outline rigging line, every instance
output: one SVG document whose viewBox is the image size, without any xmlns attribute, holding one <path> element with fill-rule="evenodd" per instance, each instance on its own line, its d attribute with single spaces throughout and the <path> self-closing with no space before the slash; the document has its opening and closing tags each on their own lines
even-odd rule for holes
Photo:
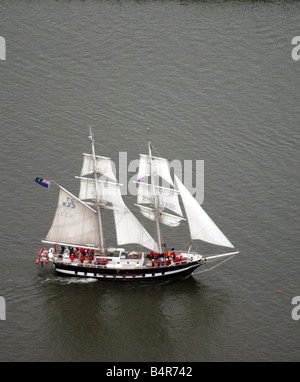
<svg viewBox="0 0 300 382">
<path fill-rule="evenodd" d="M 153 150 L 156 154 L 158 157 L 163 158 L 163 157 L 153 144 L 151 140 L 151 145 Z"/>
<path fill-rule="evenodd" d="M 153 143 L 150 137 L 150 128 L 147 128 L 147 134 L 148 142 L 151 142 L 151 146 L 153 150 L 156 154 L 157 155 L 162 158 L 162 156 L 156 148 L 157 147 L 154 147 Z"/>
<path fill-rule="evenodd" d="M 192 248 L 196 248 L 193 250 L 196 252 L 198 252 L 199 246 L 199 245 L 192 240 L 191 239 Z"/>
<path fill-rule="evenodd" d="M 205 272 L 212 270 L 222 264 L 234 257 L 235 255 L 232 256 L 224 260 L 220 263 L 219 263 L 212 267 L 205 270 L 200 271 L 198 272 L 194 272 L 193 275 L 199 274 Z"/>
</svg>

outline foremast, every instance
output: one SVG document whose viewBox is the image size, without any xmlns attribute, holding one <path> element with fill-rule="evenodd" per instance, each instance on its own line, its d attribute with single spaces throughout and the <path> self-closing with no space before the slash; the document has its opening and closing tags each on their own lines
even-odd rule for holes
<svg viewBox="0 0 300 382">
<path fill-rule="evenodd" d="M 92 147 L 92 154 L 83 153 L 83 163 L 80 176 L 74 177 L 80 180 L 80 188 L 78 197 L 74 195 L 58 184 L 59 194 L 55 215 L 51 226 L 45 239 L 43 242 L 73 247 L 90 248 L 95 249 L 105 254 L 107 248 L 104 237 L 103 214 L 103 209 L 108 209 L 113 211 L 116 232 L 117 244 L 122 245 L 135 243 L 152 250 L 157 249 L 157 243 L 138 220 L 127 207 L 124 202 L 121 193 L 121 184 L 118 183 L 113 170 L 113 164 L 110 158 L 102 156 L 96 155 L 95 151 L 94 136 L 90 126 L 90 133 L 89 137 Z M 100 174 L 104 179 L 100 179 Z"/>
<path fill-rule="evenodd" d="M 153 211 L 155 216 L 155 220 L 157 237 L 158 253 L 162 253 L 162 242 L 161 225 L 160 210 L 158 198 L 155 187 L 155 177 L 154 175 L 152 162 L 153 160 L 152 155 L 151 142 L 149 139 L 148 144 L 150 163 L 150 172 L 151 180 L 152 194 L 154 197 L 154 207 Z"/>
</svg>

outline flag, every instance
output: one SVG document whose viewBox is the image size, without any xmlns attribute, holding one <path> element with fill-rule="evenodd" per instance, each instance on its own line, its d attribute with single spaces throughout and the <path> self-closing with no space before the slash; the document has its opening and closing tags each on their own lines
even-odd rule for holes
<svg viewBox="0 0 300 382">
<path fill-rule="evenodd" d="M 36 177 L 35 182 L 36 182 L 44 187 L 49 188 L 51 183 L 51 181 L 47 180 L 42 178 Z"/>
</svg>

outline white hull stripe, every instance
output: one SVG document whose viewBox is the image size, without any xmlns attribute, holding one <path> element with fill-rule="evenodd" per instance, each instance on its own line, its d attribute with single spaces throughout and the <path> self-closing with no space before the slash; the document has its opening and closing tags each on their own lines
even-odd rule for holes
<svg viewBox="0 0 300 382">
<path fill-rule="evenodd" d="M 118 279 L 149 278 L 165 276 L 167 276 L 179 273 L 183 273 L 192 268 L 198 267 L 195 264 L 188 267 L 174 270 L 172 271 L 162 272 L 158 272 L 148 273 L 137 275 L 114 275 L 95 273 L 75 271 L 63 269 L 56 268 L 56 271 L 65 274 L 78 276 L 85 277 L 89 277 Z"/>
</svg>

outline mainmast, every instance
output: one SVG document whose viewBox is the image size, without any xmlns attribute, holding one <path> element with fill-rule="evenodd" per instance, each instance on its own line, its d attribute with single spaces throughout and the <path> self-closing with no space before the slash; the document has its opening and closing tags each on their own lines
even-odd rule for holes
<svg viewBox="0 0 300 382">
<path fill-rule="evenodd" d="M 152 190 L 152 194 L 154 197 L 154 207 L 155 221 L 156 225 L 157 237 L 158 253 L 162 254 L 162 242 L 161 229 L 160 214 L 160 210 L 155 185 L 155 175 L 153 174 L 152 163 L 153 158 L 152 157 L 151 142 L 149 139 L 148 144 L 149 151 L 150 165 L 151 182 Z"/>
<path fill-rule="evenodd" d="M 102 254 L 105 250 L 104 242 L 103 229 L 102 214 L 101 201 L 100 196 L 99 187 L 96 168 L 97 168 L 96 162 L 96 158 L 94 144 L 94 138 L 92 130 L 90 125 L 90 135 L 89 137 L 91 141 L 92 146 L 93 164 L 93 170 L 94 178 L 96 193 L 96 207 L 98 219 L 99 231 L 99 241 L 100 239 L 99 246 Z"/>
</svg>

